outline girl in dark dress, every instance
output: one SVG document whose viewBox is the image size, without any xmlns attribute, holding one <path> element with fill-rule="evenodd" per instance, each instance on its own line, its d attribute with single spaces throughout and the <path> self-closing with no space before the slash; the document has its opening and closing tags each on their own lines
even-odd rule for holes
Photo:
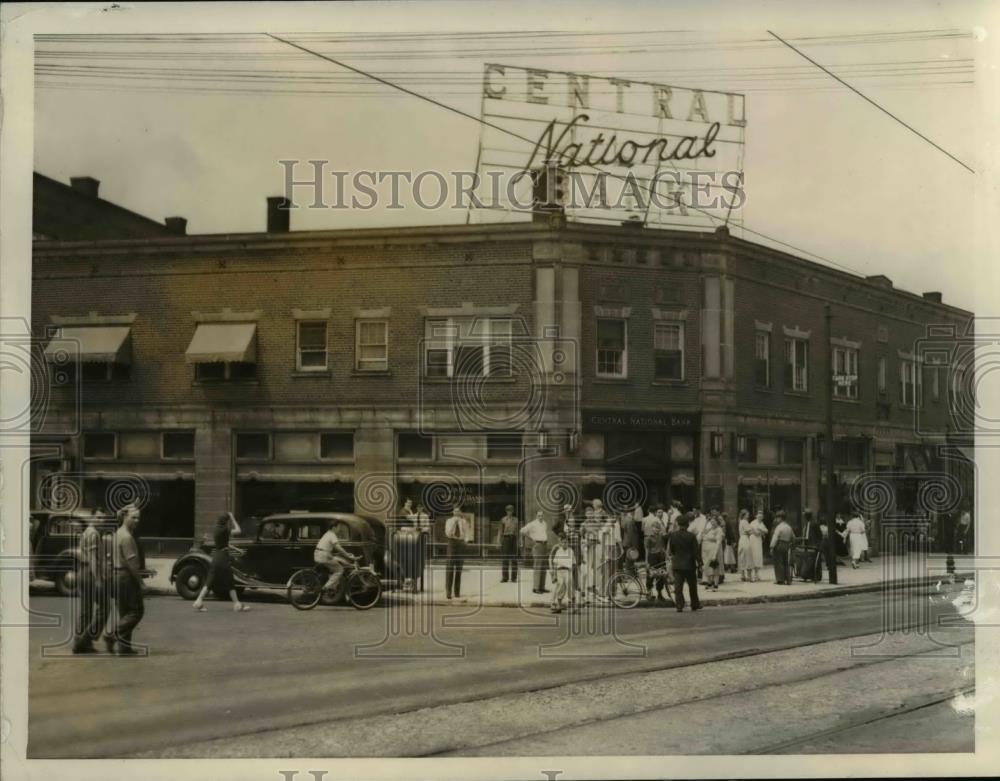
<svg viewBox="0 0 1000 781">
<path fill-rule="evenodd" d="M 249 611 L 249 607 L 240 601 L 233 582 L 229 545 L 231 532 L 241 533 L 241 529 L 231 512 L 219 517 L 213 532 L 214 547 L 206 581 L 192 607 L 198 612 L 208 612 L 203 602 L 210 589 L 216 592 L 228 592 L 234 611 L 239 612 Z"/>
</svg>

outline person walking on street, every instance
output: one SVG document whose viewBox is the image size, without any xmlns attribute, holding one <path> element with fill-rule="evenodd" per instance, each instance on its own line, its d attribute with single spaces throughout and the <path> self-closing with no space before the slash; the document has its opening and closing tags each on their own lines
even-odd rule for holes
<svg viewBox="0 0 1000 781">
<path fill-rule="evenodd" d="M 864 523 L 859 513 L 855 513 L 851 520 L 847 522 L 845 532 L 847 539 L 850 555 L 852 567 L 856 569 L 863 553 L 867 550 L 868 544 Z"/>
<path fill-rule="evenodd" d="M 763 540 L 769 532 L 764 522 L 764 513 L 760 509 L 756 514 L 755 518 L 750 522 L 749 529 L 750 536 L 749 543 L 751 582 L 760 582 L 759 571 L 763 566 Z"/>
<path fill-rule="evenodd" d="M 546 572 L 548 568 L 548 539 L 549 529 L 542 511 L 538 511 L 534 520 L 524 526 L 520 533 L 530 541 L 532 546 L 533 570 L 534 577 L 533 582 L 533 593 L 537 594 L 550 593 L 545 587 L 546 581 Z"/>
<path fill-rule="evenodd" d="M 114 630 L 104 635 L 104 643 L 109 652 L 120 656 L 137 655 L 132 642 L 133 632 L 144 616 L 142 569 L 144 557 L 135 535 L 140 519 L 139 510 L 132 504 L 118 511 L 120 525 L 115 534 L 113 547 L 114 586 L 117 611 L 117 620 Z"/>
<path fill-rule="evenodd" d="M 460 598 L 462 572 L 464 561 L 465 542 L 469 536 L 467 526 L 469 521 L 462 512 L 461 504 L 455 504 L 453 508 L 453 514 L 445 523 L 445 534 L 447 549 L 447 557 L 445 577 L 446 599 Z"/>
<path fill-rule="evenodd" d="M 570 610 L 574 608 L 575 601 L 571 586 L 571 580 L 574 563 L 574 554 L 565 537 L 561 536 L 558 540 L 550 555 L 549 563 L 552 573 L 552 584 L 553 582 L 551 612 L 559 614 L 562 610 L 563 599 L 568 599 Z"/>
<path fill-rule="evenodd" d="M 242 603 L 234 586 L 232 570 L 232 554 L 229 548 L 231 531 L 241 535 L 242 530 L 231 512 L 218 517 L 213 536 L 214 545 L 207 578 L 193 605 L 194 610 L 201 612 L 208 611 L 203 602 L 210 590 L 216 593 L 228 593 L 235 612 L 245 612 L 250 610 L 249 606 Z"/>
<path fill-rule="evenodd" d="M 80 540 L 80 557 L 77 563 L 77 612 L 73 645 L 72 650 L 74 654 L 95 653 L 94 640 L 98 638 L 107 620 L 110 609 L 110 594 L 107 581 L 108 568 L 106 544 L 95 524 L 96 516 L 91 516 Z"/>
<path fill-rule="evenodd" d="M 687 583 L 692 612 L 701 608 L 697 587 L 697 571 L 702 565 L 700 545 L 697 537 L 687 529 L 692 519 L 690 514 L 684 514 L 678 520 L 679 529 L 667 537 L 667 552 L 673 572 L 675 608 L 678 612 L 682 612 L 685 604 L 684 595 L 684 585 Z"/>
<path fill-rule="evenodd" d="M 717 515 L 711 515 L 708 520 L 700 541 L 700 553 L 703 564 L 702 582 L 714 591 L 718 590 L 720 576 L 723 569 L 723 563 L 725 543 L 725 534 Z"/>
<path fill-rule="evenodd" d="M 501 565 L 501 583 L 516 582 L 518 578 L 519 528 L 519 522 L 514 513 L 514 505 L 506 505 L 505 514 L 500 520 L 500 527 L 498 533 L 498 542 L 502 558 Z"/>
<path fill-rule="evenodd" d="M 794 531 L 787 521 L 784 511 L 779 511 L 776 515 L 776 523 L 771 537 L 770 548 L 775 576 L 775 583 L 781 585 L 792 585 L 792 580 L 790 556 L 792 543 L 794 539 Z"/>
</svg>

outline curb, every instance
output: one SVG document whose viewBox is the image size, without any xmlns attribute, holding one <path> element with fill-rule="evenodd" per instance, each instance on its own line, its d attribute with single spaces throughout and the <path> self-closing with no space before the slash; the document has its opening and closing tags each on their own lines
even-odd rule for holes
<svg viewBox="0 0 1000 781">
<path fill-rule="evenodd" d="M 702 601 L 703 607 L 728 606 L 747 604 L 761 604 L 816 599 L 882 591 L 891 591 L 930 585 L 944 579 L 938 575 L 901 580 L 844 586 L 814 591 L 796 593 L 794 583 L 790 588 L 790 593 L 722 598 Z M 436 597 L 422 603 L 437 606 L 461 606 L 517 608 L 550 608 L 551 600 L 533 600 L 524 602 L 505 600 L 494 602 L 482 602 L 469 598 L 451 599 Z M 174 587 L 147 586 L 144 592 L 145 596 L 178 596 Z M 411 604 L 415 601 L 407 594 L 395 591 L 387 591 L 384 596 L 402 604 Z M 953 573 L 956 580 L 975 576 L 972 571 Z M 642 603 L 636 607 L 652 608 L 660 605 Z M 672 601 L 668 600 L 663 606 L 673 607 Z"/>
</svg>

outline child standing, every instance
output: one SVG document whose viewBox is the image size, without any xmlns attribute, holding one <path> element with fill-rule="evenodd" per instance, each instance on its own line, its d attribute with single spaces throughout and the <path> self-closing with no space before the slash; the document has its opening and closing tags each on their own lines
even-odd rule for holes
<svg viewBox="0 0 1000 781">
<path fill-rule="evenodd" d="M 558 540 L 550 555 L 550 568 L 552 572 L 553 590 L 551 612 L 559 614 L 562 610 L 562 603 L 564 598 L 569 598 L 569 607 L 573 608 L 573 599 L 571 587 L 571 575 L 575 562 L 574 552 L 567 542 L 566 536 L 562 535 Z"/>
</svg>

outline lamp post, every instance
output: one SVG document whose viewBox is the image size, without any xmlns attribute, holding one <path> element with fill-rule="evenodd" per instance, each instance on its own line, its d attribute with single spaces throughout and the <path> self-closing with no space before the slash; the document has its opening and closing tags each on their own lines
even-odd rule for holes
<svg viewBox="0 0 1000 781">
<path fill-rule="evenodd" d="M 835 513 L 834 462 L 833 415 L 833 397 L 834 389 L 832 331 L 832 310 L 830 304 L 825 304 L 824 308 L 825 320 L 826 362 L 824 375 L 826 379 L 826 396 L 825 400 L 826 432 L 825 437 L 826 443 L 825 464 L 826 486 L 826 511 L 828 518 L 828 522 L 832 522 Z"/>
</svg>

